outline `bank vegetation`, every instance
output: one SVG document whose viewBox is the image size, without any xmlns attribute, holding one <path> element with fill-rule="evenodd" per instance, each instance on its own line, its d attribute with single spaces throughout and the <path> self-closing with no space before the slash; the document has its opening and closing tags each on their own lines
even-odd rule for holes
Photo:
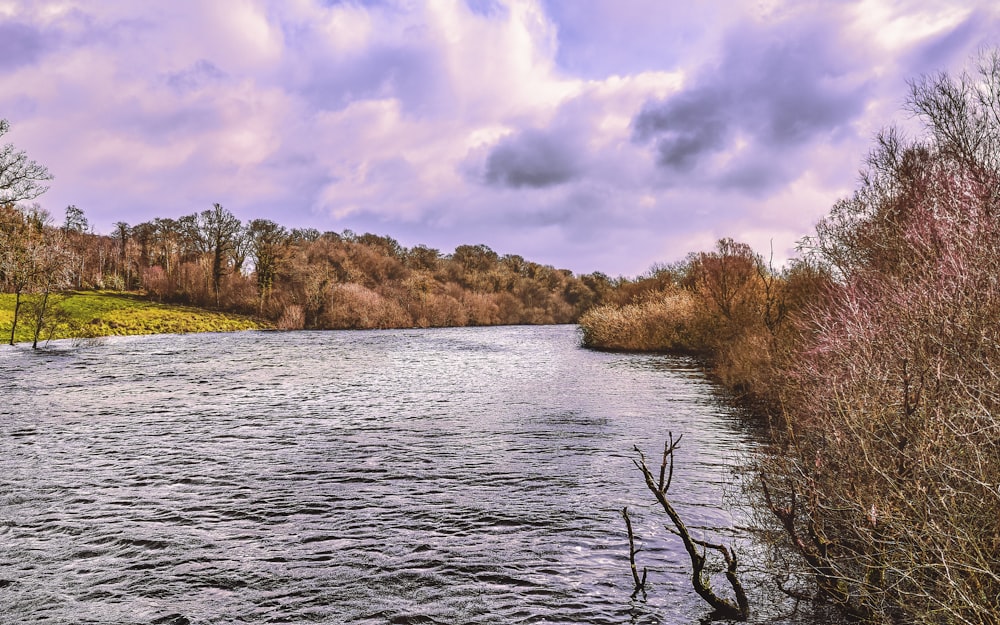
<svg viewBox="0 0 1000 625">
<path fill-rule="evenodd" d="M 767 415 L 775 448 L 759 468 L 761 497 L 783 531 L 783 548 L 797 555 L 802 581 L 861 622 L 997 624 L 1000 613 L 1000 298 L 1000 54 L 984 53 L 975 72 L 955 77 L 941 74 L 913 81 L 907 107 L 923 124 L 924 133 L 912 138 L 893 128 L 882 132 L 867 159 L 857 191 L 837 203 L 801 246 L 802 257 L 778 271 L 747 246 L 730 240 L 624 285 L 581 320 L 586 344 L 609 349 L 642 349 L 701 354 L 712 362 L 720 379 Z"/>
<path fill-rule="evenodd" d="M 176 219 L 159 218 L 132 226 L 119 222 L 111 235 L 94 234 L 82 210 L 70 205 L 61 224 L 38 204 L 0 203 L 0 292 L 12 296 L 12 310 L 5 334 L 11 343 L 19 336 L 21 323 L 31 328 L 29 339 L 35 341 L 54 325 L 46 321 L 54 296 L 68 290 L 109 290 L 135 293 L 159 303 L 183 305 L 259 319 L 262 324 L 283 329 L 371 329 L 481 325 L 573 323 L 611 288 L 612 281 L 601 273 L 581 276 L 514 255 L 501 255 L 484 245 L 460 245 L 450 255 L 425 246 L 406 248 L 389 236 L 288 228 L 269 220 L 257 219 L 244 223 L 220 205 Z"/>
</svg>

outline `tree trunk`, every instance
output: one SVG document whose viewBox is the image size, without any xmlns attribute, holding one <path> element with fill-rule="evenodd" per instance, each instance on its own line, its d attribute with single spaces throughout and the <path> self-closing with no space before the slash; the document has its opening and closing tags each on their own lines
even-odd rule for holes
<svg viewBox="0 0 1000 625">
<path fill-rule="evenodd" d="M 38 340 L 43 326 L 44 316 L 47 304 L 49 294 L 49 290 L 47 288 L 44 292 L 42 301 L 39 306 L 33 336 L 33 340 L 32 349 L 37 349 Z"/>
<path fill-rule="evenodd" d="M 15 292 L 15 303 L 12 322 L 10 341 L 11 346 L 15 345 L 15 333 L 18 319 L 18 315 L 21 304 L 21 291 L 20 289 Z"/>
</svg>

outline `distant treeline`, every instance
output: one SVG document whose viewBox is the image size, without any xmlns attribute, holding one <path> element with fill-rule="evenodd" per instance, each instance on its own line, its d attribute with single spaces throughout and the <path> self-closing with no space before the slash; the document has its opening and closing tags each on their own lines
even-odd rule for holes
<svg viewBox="0 0 1000 625">
<path fill-rule="evenodd" d="M 176 219 L 160 218 L 134 225 L 118 222 L 110 235 L 92 234 L 83 211 L 73 206 L 66 209 L 65 221 L 59 226 L 38 205 L 28 208 L 12 205 L 0 207 L 0 283 L 6 291 L 29 294 L 69 288 L 84 289 L 142 290 L 157 301 L 178 303 L 259 316 L 284 329 L 355 329 L 481 325 L 573 323 L 611 289 L 612 282 L 602 274 L 580 276 L 513 255 L 500 255 L 484 245 L 461 245 L 448 255 L 423 245 L 407 249 L 388 236 L 289 229 L 270 220 L 257 219 L 244 223 L 217 203 L 212 208 Z"/>
</svg>

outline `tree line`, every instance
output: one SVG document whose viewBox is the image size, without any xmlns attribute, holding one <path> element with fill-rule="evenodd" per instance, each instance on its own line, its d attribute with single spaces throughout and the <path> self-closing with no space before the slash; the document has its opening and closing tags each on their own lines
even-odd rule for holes
<svg viewBox="0 0 1000 625">
<path fill-rule="evenodd" d="M 758 497 L 784 538 L 779 544 L 782 586 L 797 595 L 810 591 L 862 622 L 995 624 L 1000 611 L 1000 316 L 1000 51 L 984 52 L 974 73 L 932 75 L 912 82 L 906 108 L 923 124 L 923 133 L 909 138 L 893 127 L 881 133 L 867 159 L 857 190 L 832 208 L 800 246 L 801 257 L 778 271 L 748 246 L 725 238 L 712 249 L 624 284 L 581 319 L 586 343 L 599 347 L 693 352 L 709 356 L 721 381 L 754 405 L 767 418 L 773 449 L 759 463 Z"/>
<path fill-rule="evenodd" d="M 572 323 L 611 289 L 613 281 L 600 273 L 576 277 L 571 271 L 531 262 L 518 255 L 501 255 L 484 245 L 459 245 L 450 255 L 422 245 L 407 249 L 389 236 L 288 228 L 268 219 L 240 220 L 221 205 L 175 219 L 159 218 L 133 225 L 118 221 L 110 235 L 94 234 L 82 209 L 70 205 L 60 226 L 37 204 L 27 207 L 9 201 L 0 206 L 0 285 L 16 297 L 14 327 L 18 324 L 22 299 L 30 303 L 36 328 L 41 331 L 48 293 L 66 289 L 103 289 L 139 291 L 156 300 L 262 317 L 282 329 L 358 329 L 479 325 Z"/>
<path fill-rule="evenodd" d="M 218 204 L 209 210 L 176 219 L 157 219 L 130 227 L 120 223 L 111 239 L 116 247 L 116 265 L 111 274 L 123 288 L 141 288 L 155 298 L 259 315 L 286 329 L 315 328 L 380 328 L 515 324 L 571 323 L 598 300 L 610 281 L 601 274 L 577 277 L 571 272 L 528 261 L 517 255 L 500 255 L 484 245 L 460 245 L 450 255 L 422 245 L 406 248 L 390 237 L 346 231 L 321 233 L 314 229 L 288 229 L 272 221 L 258 218 L 244 224 Z"/>
</svg>

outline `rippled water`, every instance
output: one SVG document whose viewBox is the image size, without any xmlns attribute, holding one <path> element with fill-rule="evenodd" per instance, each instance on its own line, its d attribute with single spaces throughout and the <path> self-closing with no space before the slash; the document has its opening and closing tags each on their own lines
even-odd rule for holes
<svg viewBox="0 0 1000 625">
<path fill-rule="evenodd" d="M 689 588 L 686 557 L 675 538 L 665 532 L 632 460 L 634 444 L 654 453 L 670 430 L 684 436 L 673 496 L 692 525 L 728 531 L 740 518 L 725 498 L 749 441 L 693 362 L 661 356 L 595 353 L 581 349 L 575 326 L 352 332 L 262 333 L 114 338 L 96 345 L 57 344 L 37 353 L 22 347 L 0 349 L 0 623 L 694 623 L 709 612 Z M 647 597 L 632 598 L 624 526 L 618 512 L 624 504 L 633 508 L 652 587 Z"/>
</svg>

